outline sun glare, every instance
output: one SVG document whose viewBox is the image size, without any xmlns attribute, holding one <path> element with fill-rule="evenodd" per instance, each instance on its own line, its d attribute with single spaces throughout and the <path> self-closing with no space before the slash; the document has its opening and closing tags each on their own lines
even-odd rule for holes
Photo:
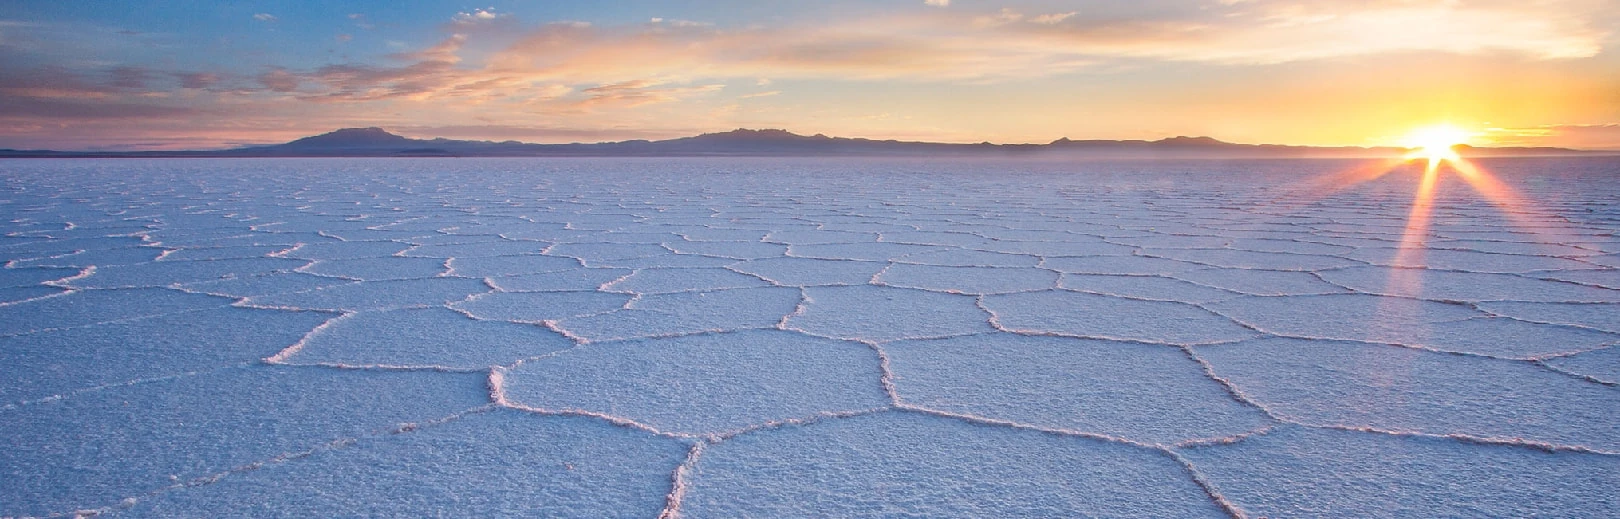
<svg viewBox="0 0 1620 519">
<path fill-rule="evenodd" d="M 1457 160 L 1457 155 L 1453 146 L 1467 143 L 1468 139 L 1473 136 L 1469 132 L 1448 124 L 1441 124 L 1418 128 L 1409 133 L 1403 140 L 1402 145 L 1413 150 L 1406 158 L 1411 159 L 1426 158 L 1432 163 L 1438 162 L 1442 160 Z"/>
<path fill-rule="evenodd" d="M 1516 227 L 1537 235 L 1556 232 L 1530 216 L 1543 213 L 1533 203 L 1479 164 L 1460 155 L 1455 148 L 1478 135 L 1449 124 L 1441 124 L 1413 129 L 1399 143 L 1411 151 L 1402 158 L 1391 157 L 1358 165 L 1344 171 L 1306 182 L 1299 197 L 1308 203 L 1349 187 L 1379 179 L 1393 172 L 1412 170 L 1401 166 L 1405 162 L 1422 159 L 1428 160 L 1416 185 L 1413 199 L 1394 261 L 1397 266 L 1409 267 L 1424 266 L 1428 240 L 1431 236 L 1431 214 L 1445 172 L 1463 181 L 1484 199 L 1501 209 L 1502 213 Z M 1386 288 L 1413 291 L 1421 286 L 1421 279 L 1410 277 L 1410 272 L 1394 269 Z M 1566 240 L 1553 236 L 1536 240 L 1545 243 L 1561 243 Z"/>
</svg>

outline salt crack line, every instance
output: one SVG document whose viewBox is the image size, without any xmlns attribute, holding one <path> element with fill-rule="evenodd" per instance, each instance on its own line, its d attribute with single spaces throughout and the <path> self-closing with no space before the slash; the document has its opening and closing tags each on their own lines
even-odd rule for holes
<svg viewBox="0 0 1620 519">
<path fill-rule="evenodd" d="M 790 328 L 789 321 L 796 317 L 802 317 L 808 309 L 808 305 L 814 301 L 804 288 L 800 286 L 799 290 L 800 294 L 800 300 L 792 311 L 784 316 L 775 326 L 776 329 L 786 331 L 797 331 Z"/>
<path fill-rule="evenodd" d="M 693 436 L 664 432 L 650 425 L 626 418 L 588 410 L 567 408 L 559 409 L 552 409 L 529 406 L 512 402 L 508 398 L 504 387 L 507 368 L 496 367 L 490 369 L 489 382 L 490 397 L 494 406 L 506 408 L 548 416 L 576 416 L 596 418 L 617 426 L 643 431 L 658 436 L 682 439 L 689 439 Z"/>
<path fill-rule="evenodd" d="M 19 300 L 13 301 L 0 302 L 0 308 L 54 298 L 66 296 L 81 291 L 74 289 L 69 289 L 61 292 Z"/>
<path fill-rule="evenodd" d="M 1602 450 L 1580 445 L 1566 445 L 1514 437 L 1510 438 L 1489 437 L 1458 433 L 1441 434 L 1399 430 L 1385 429 L 1369 426 L 1350 426 L 1330 424 L 1312 424 L 1301 422 L 1290 422 L 1300 426 L 1325 429 L 1379 434 L 1391 436 L 1447 440 L 1480 445 L 1528 448 L 1549 453 L 1567 452 L 1620 457 L 1620 452 Z"/>
<path fill-rule="evenodd" d="M 1620 387 L 1620 383 L 1612 381 L 1605 380 L 1589 375 L 1566 370 L 1552 365 L 1546 362 L 1545 359 L 1535 359 L 1530 362 L 1540 367 L 1556 373 L 1572 377 L 1596 384 L 1612 387 Z"/>
<path fill-rule="evenodd" d="M 1218 384 L 1234 399 L 1243 404 L 1253 407 L 1272 420 L 1285 423 L 1297 423 L 1285 419 L 1278 413 L 1274 412 L 1263 404 L 1248 395 L 1232 381 L 1218 375 L 1211 364 L 1200 356 L 1190 347 L 1181 347 L 1185 355 L 1197 363 L 1202 369 L 1204 375 Z"/>
<path fill-rule="evenodd" d="M 81 269 L 77 274 L 59 279 L 46 281 L 41 283 L 42 285 L 67 289 L 72 289 L 72 283 L 92 276 L 98 270 L 94 264 Z"/>
<path fill-rule="evenodd" d="M 768 326 L 744 326 L 732 328 L 712 328 L 696 330 L 687 330 L 652 334 L 606 337 L 590 340 L 582 337 L 575 340 L 583 341 L 593 344 L 607 344 L 623 342 L 632 342 L 661 339 L 667 339 L 728 334 L 745 331 L 761 331 L 778 330 L 777 328 Z M 597 314 L 589 314 L 586 316 L 612 314 L 623 310 L 615 310 Z M 649 312 L 657 312 L 653 310 L 642 310 Z M 797 332 L 797 330 L 785 330 L 792 332 Z M 574 337 L 568 333 L 564 336 Z"/>
<path fill-rule="evenodd" d="M 611 280 L 600 285 L 595 289 L 598 291 L 612 293 L 617 293 L 638 294 L 633 291 L 619 291 L 608 288 L 611 286 L 624 281 L 630 277 L 635 275 L 643 270 L 643 268 L 634 268 L 628 273 L 615 279 Z"/>
<path fill-rule="evenodd" d="M 368 370 L 381 371 L 416 372 L 454 373 L 469 374 L 485 372 L 488 368 L 468 368 L 429 364 L 412 365 L 408 364 L 387 364 L 383 363 L 365 364 L 353 364 L 333 362 L 296 363 L 283 361 L 272 363 L 278 365 L 303 367 L 324 368 L 351 371 L 364 371 Z"/>
<path fill-rule="evenodd" d="M 883 286 L 883 282 L 879 279 L 886 273 L 896 264 L 891 260 L 881 269 L 877 272 L 868 280 L 867 284 Z"/>
<path fill-rule="evenodd" d="M 677 466 L 672 475 L 672 490 L 666 497 L 666 506 L 659 515 L 659 519 L 678 519 L 683 500 L 690 487 L 690 474 L 696 469 L 696 465 L 705 448 L 741 435 L 760 431 L 792 426 L 805 426 L 831 419 L 849 418 L 892 411 L 896 408 L 891 405 L 871 409 L 835 412 L 822 412 L 806 417 L 770 421 L 736 430 L 703 436 L 695 442 L 683 463 Z"/>
<path fill-rule="evenodd" d="M 262 360 L 266 363 L 273 364 L 287 364 L 286 359 L 296 354 L 304 348 L 312 338 L 329 328 L 356 315 L 359 312 L 344 312 L 339 315 L 323 322 L 303 335 L 297 342 Z"/>
<path fill-rule="evenodd" d="M 1056 286 L 1025 289 L 987 292 L 981 291 L 967 291 L 956 289 L 946 289 L 903 285 L 881 280 L 877 280 L 867 283 L 867 285 L 898 289 L 913 290 L 940 294 L 972 296 L 977 297 L 992 295 L 1010 295 L 1062 290 L 1075 291 L 1070 289 L 1063 289 Z M 858 285 L 806 285 L 810 286 L 860 286 Z M 1097 294 L 1101 296 L 1110 294 Z M 1010 267 L 1014 268 L 1024 268 L 1022 267 Z"/>
<path fill-rule="evenodd" d="M 666 497 L 666 507 L 659 513 L 658 519 L 679 519 L 681 515 L 681 505 L 690 486 L 690 474 L 694 471 L 706 445 L 702 440 L 693 444 L 685 460 L 675 468 L 671 476 L 672 482 L 671 490 Z"/>
<path fill-rule="evenodd" d="M 1538 320 L 1522 317 L 1496 313 L 1474 304 L 1469 306 L 1478 311 L 1485 313 L 1487 317 L 1496 317 L 1533 324 L 1569 327 L 1584 330 L 1612 334 L 1617 333 L 1608 329 L 1598 328 L 1577 323 L 1554 322 Z M 1609 305 L 1620 306 L 1620 304 L 1606 303 L 1586 303 L 1576 302 L 1572 303 L 1558 302 L 1528 302 L 1531 303 L 1549 305 L 1564 305 L 1568 304 L 1579 305 Z"/>
<path fill-rule="evenodd" d="M 1178 449 L 1231 445 L 1236 444 L 1253 437 L 1263 436 L 1275 430 L 1276 425 L 1266 425 L 1256 429 L 1228 436 L 1208 438 L 1196 438 L 1182 441 L 1165 447 L 1173 450 Z"/>
<path fill-rule="evenodd" d="M 858 417 L 892 411 L 899 408 L 892 405 L 888 405 L 873 408 L 845 411 L 822 411 L 806 416 L 774 420 L 770 420 L 736 429 L 713 433 L 691 434 L 681 434 L 681 437 L 698 438 L 709 443 L 714 444 L 746 434 L 793 426 L 805 426 L 828 420 Z"/>
<path fill-rule="evenodd" d="M 1238 343 L 1263 337 L 1259 336 L 1204 342 L 1180 343 L 1156 340 L 1102 335 L 1088 335 L 1040 330 L 1030 330 L 1004 327 L 992 320 L 991 325 L 998 331 L 1028 337 L 1051 337 L 1109 341 L 1114 342 L 1149 345 L 1178 348 L 1192 346 L 1214 346 Z M 975 335 L 979 333 L 973 333 L 961 335 Z"/>
<path fill-rule="evenodd" d="M 582 345 L 591 343 L 590 339 L 573 333 L 562 327 L 559 319 L 548 319 L 537 322 L 537 324 L 549 330 L 559 334 L 573 341 L 578 345 Z M 612 311 L 602 313 L 612 313 Z M 600 315 L 598 314 L 588 314 L 591 315 Z"/>
<path fill-rule="evenodd" d="M 1314 341 L 1345 342 L 1376 346 L 1381 346 L 1413 350 L 1436 354 L 1476 358 L 1512 362 L 1528 362 L 1535 363 L 1546 358 L 1553 358 L 1603 349 L 1602 347 L 1586 350 L 1570 352 L 1562 352 L 1546 356 L 1540 356 L 1525 358 L 1507 357 L 1489 354 L 1473 352 L 1441 349 L 1429 346 L 1416 345 L 1399 342 L 1378 341 L 1365 339 L 1321 337 L 1271 332 L 1263 332 L 1266 336 Z"/>
<path fill-rule="evenodd" d="M 1162 452 L 1180 464 L 1192 480 L 1213 502 L 1234 519 L 1244 519 L 1248 517 L 1245 511 L 1221 493 L 1215 485 L 1189 460 L 1176 451 L 1169 449 L 1161 449 Z"/>
<path fill-rule="evenodd" d="M 892 407 L 898 411 L 910 412 L 944 418 L 954 419 L 980 425 L 1007 427 L 1012 429 L 1032 431 L 1059 436 L 1083 438 L 1126 445 L 1148 450 L 1163 452 L 1168 449 L 1160 445 L 1146 443 L 1126 438 L 1078 430 L 1044 427 L 1012 421 L 984 417 L 968 414 L 938 410 L 910 404 L 899 403 Z"/>
<path fill-rule="evenodd" d="M 781 330 L 819 338 L 843 341 L 851 341 L 871 345 L 877 345 L 903 341 L 916 341 L 939 340 L 980 335 L 995 332 L 995 330 L 978 331 L 919 336 L 902 336 L 890 339 L 878 340 L 855 336 L 841 336 L 827 335 L 789 326 L 784 328 L 774 328 Z M 739 328 L 739 330 L 750 329 L 761 329 L 759 328 Z"/>
<path fill-rule="evenodd" d="M 904 404 L 898 391 L 894 373 L 891 366 L 891 360 L 888 354 L 878 344 L 868 342 L 867 344 L 875 353 L 878 356 L 880 373 L 879 382 L 884 392 L 894 406 L 902 406 Z"/>
<path fill-rule="evenodd" d="M 278 258 L 288 258 L 289 254 L 293 253 L 306 246 L 305 242 L 295 242 L 291 247 L 266 254 L 267 257 Z"/>
</svg>

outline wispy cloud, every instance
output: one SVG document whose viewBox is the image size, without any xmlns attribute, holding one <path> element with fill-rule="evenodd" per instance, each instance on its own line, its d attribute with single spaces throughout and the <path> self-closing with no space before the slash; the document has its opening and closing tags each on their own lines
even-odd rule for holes
<svg viewBox="0 0 1620 519">
<path fill-rule="evenodd" d="M 725 87 L 721 84 L 671 87 L 653 80 L 635 80 L 583 89 L 582 93 L 589 97 L 576 103 L 580 108 L 592 108 L 606 105 L 613 106 L 631 107 L 675 101 L 689 96 L 718 91 Z"/>
<path fill-rule="evenodd" d="M 1559 146 L 1581 149 L 1620 150 L 1620 122 L 1607 124 L 1575 124 L 1547 125 L 1524 128 L 1490 128 L 1483 135 L 1495 144 L 1531 146 Z"/>
<path fill-rule="evenodd" d="M 35 99 L 24 102 L 0 98 L 0 117 L 20 117 L 55 120 L 67 119 L 72 120 L 101 119 L 137 119 L 197 114 L 201 111 L 195 108 L 121 102 L 99 102 L 80 100 L 58 99 Z"/>
<path fill-rule="evenodd" d="M 509 25 L 516 20 L 508 13 L 498 13 L 491 9 L 478 9 L 468 12 L 458 12 L 451 19 L 450 26 L 455 29 L 464 31 L 477 28 L 481 26 Z"/>
<path fill-rule="evenodd" d="M 493 10 L 477 9 L 471 12 L 459 12 L 451 18 L 453 22 L 470 23 L 486 22 L 498 19 L 507 15 L 494 13 Z"/>
<path fill-rule="evenodd" d="M 278 21 L 278 17 L 267 13 L 259 13 L 252 16 L 253 19 L 262 22 L 274 22 Z"/>
<path fill-rule="evenodd" d="M 1050 25 L 1060 23 L 1077 15 L 1079 12 L 1072 11 L 1064 13 L 1055 13 L 1038 15 L 1029 19 L 1033 23 Z"/>
<path fill-rule="evenodd" d="M 362 13 L 352 13 L 347 15 L 347 18 L 353 22 L 356 27 L 365 30 L 371 30 L 376 28 L 376 26 L 368 21 L 368 18 Z"/>
<path fill-rule="evenodd" d="M 988 13 L 946 11 L 775 27 L 722 28 L 655 23 L 639 26 L 603 27 L 552 24 L 535 28 L 487 61 L 488 68 L 573 81 L 616 82 L 648 77 L 678 79 L 762 77 L 799 77 L 853 79 L 966 80 L 1008 79 L 1058 75 L 1121 60 L 1189 61 L 1234 65 L 1252 65 L 1407 52 L 1467 54 L 1505 53 L 1529 59 L 1568 59 L 1597 55 L 1610 32 L 1590 23 L 1591 2 L 1566 1 L 1568 9 L 1517 8 L 1512 4 L 1417 3 L 1392 1 L 1356 6 L 1335 2 L 1289 2 L 1254 0 L 1182 17 L 1090 17 L 1075 11 L 1030 16 L 1008 8 Z"/>
<path fill-rule="evenodd" d="M 300 77 L 284 69 L 277 68 L 266 72 L 258 76 L 258 81 L 266 88 L 272 91 L 285 93 L 296 91 L 302 81 Z"/>
<path fill-rule="evenodd" d="M 181 87 L 187 89 L 202 89 L 210 87 L 220 82 L 221 77 L 217 74 L 211 73 L 197 73 L 175 73 L 175 77 L 179 79 Z"/>
</svg>

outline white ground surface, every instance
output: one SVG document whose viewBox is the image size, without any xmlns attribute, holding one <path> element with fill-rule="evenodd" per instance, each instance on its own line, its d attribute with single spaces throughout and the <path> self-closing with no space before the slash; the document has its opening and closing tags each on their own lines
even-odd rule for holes
<svg viewBox="0 0 1620 519">
<path fill-rule="evenodd" d="M 1482 163 L 1523 196 L 1517 206 L 1497 205 L 1450 173 L 1442 176 L 1426 230 L 1406 237 L 1418 172 L 1407 170 L 1332 192 L 1311 181 L 1359 164 L 1329 161 L 1136 162 L 1085 164 L 683 159 L 677 160 L 167 160 L 0 161 L 0 517 L 93 514 L 119 517 L 348 516 L 794 517 L 798 516 L 1405 517 L 1615 517 L 1620 505 L 1620 159 L 1502 160 Z"/>
</svg>

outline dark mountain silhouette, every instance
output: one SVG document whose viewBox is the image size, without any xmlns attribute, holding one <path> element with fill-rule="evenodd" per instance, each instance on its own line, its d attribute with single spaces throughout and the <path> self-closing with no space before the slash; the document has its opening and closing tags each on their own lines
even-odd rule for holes
<svg viewBox="0 0 1620 519">
<path fill-rule="evenodd" d="M 392 134 L 378 127 L 367 128 L 346 128 L 324 134 L 298 139 L 282 145 L 291 148 L 314 149 L 394 149 L 410 147 L 415 140 Z"/>
<path fill-rule="evenodd" d="M 1341 158 L 1402 157 L 1411 150 L 1394 147 L 1321 147 L 1230 143 L 1207 137 L 1178 136 L 1159 140 L 1073 140 L 1062 138 L 1046 144 L 960 144 L 799 135 L 780 129 L 744 129 L 657 141 L 639 140 L 597 143 L 545 144 L 443 139 L 411 139 L 373 127 L 341 129 L 276 145 L 209 151 L 123 152 L 67 152 L 43 150 L 0 150 L 0 157 L 448 157 L 671 157 L 694 156 L 915 156 L 1096 158 L 1101 159 L 1157 158 Z M 1583 155 L 1597 153 L 1558 148 L 1490 148 L 1459 146 L 1458 151 L 1466 156 L 1546 156 Z"/>
</svg>

